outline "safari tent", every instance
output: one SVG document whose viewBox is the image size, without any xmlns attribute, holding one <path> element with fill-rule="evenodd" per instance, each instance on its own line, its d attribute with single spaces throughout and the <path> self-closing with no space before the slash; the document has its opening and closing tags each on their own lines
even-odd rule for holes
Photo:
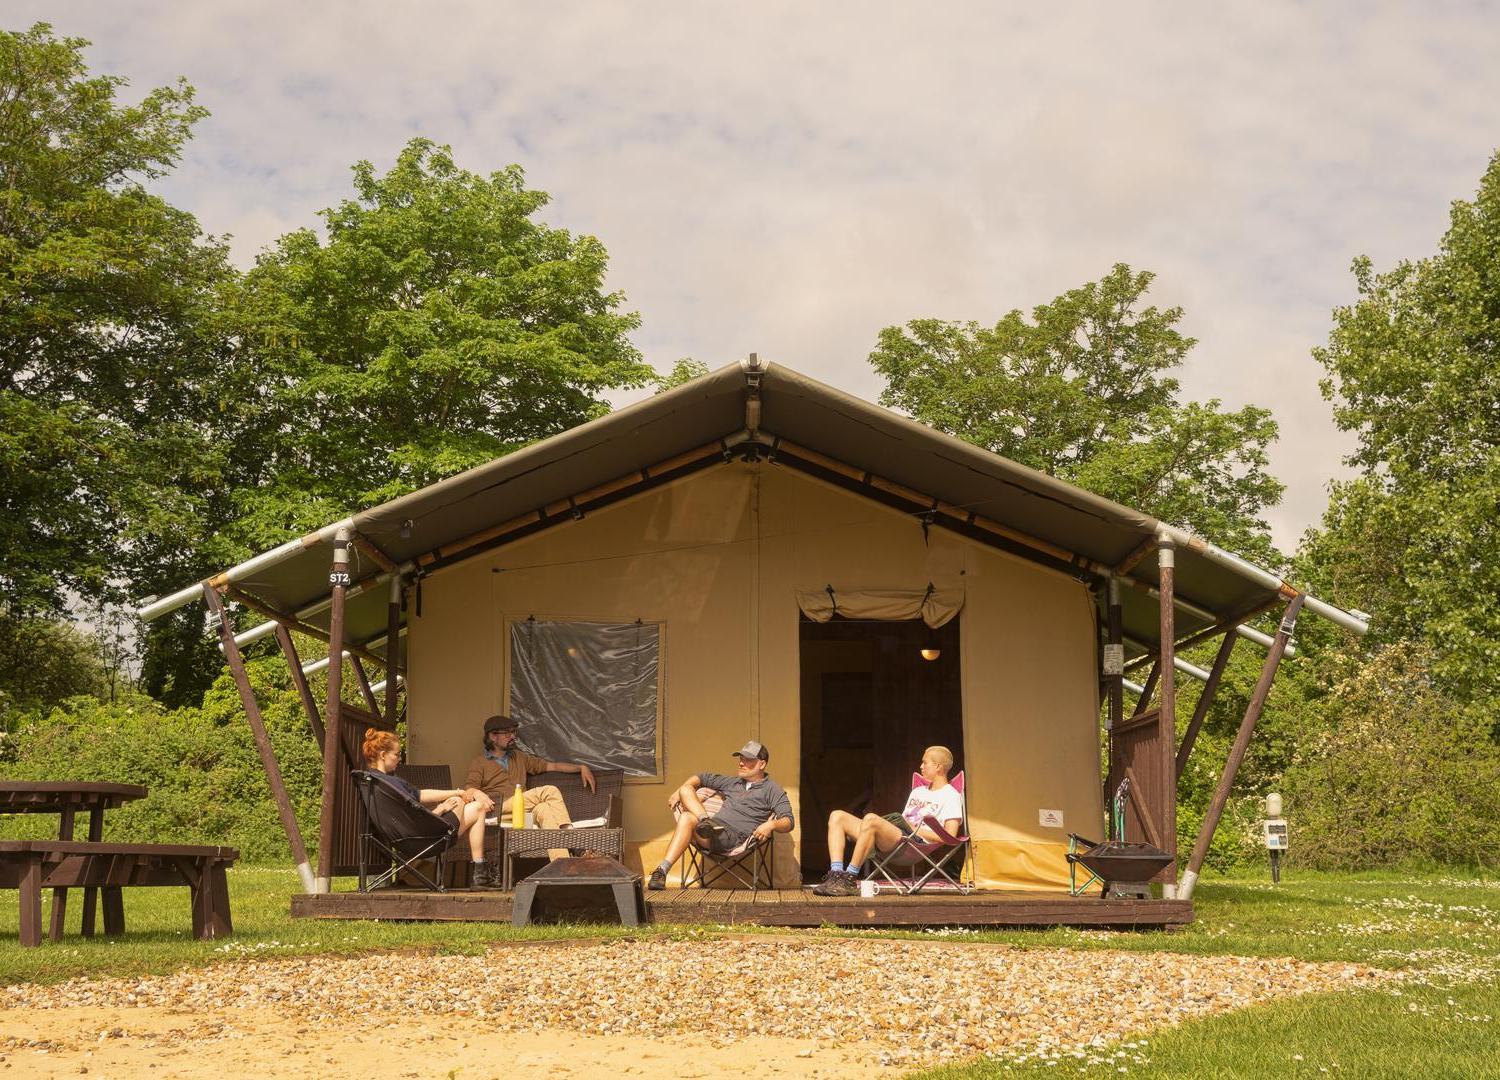
<svg viewBox="0 0 1500 1080">
<path fill-rule="evenodd" d="M 1244 625 L 1277 605 L 1309 610 L 1363 633 L 1360 618 L 1303 594 L 1276 576 L 1167 524 L 1001 458 L 787 369 L 752 358 L 320 530 L 141 609 L 147 619 L 197 599 L 232 603 L 268 621 L 224 638 L 232 664 L 245 643 L 275 633 L 301 676 L 289 628 L 333 643 L 327 714 L 305 693 L 315 731 L 348 718 L 339 687 L 353 676 L 366 692 L 364 716 L 396 717 L 398 676 L 404 688 L 409 761 L 450 765 L 458 778 L 479 749 L 481 720 L 503 710 L 521 720 L 521 743 L 544 757 L 624 768 L 625 863 L 650 869 L 669 837 L 668 793 L 688 774 L 730 766 L 730 752 L 751 737 L 770 747 L 770 773 L 789 791 L 798 825 L 775 846 L 775 882 L 788 889 L 822 874 L 826 815 L 832 808 L 898 809 L 924 746 L 948 744 L 966 772 L 975 879 L 982 890 L 1065 890 L 1067 834 L 1102 835 L 1105 791 L 1133 778 L 1126 833 L 1175 851 L 1175 782 L 1201 718 L 1180 743 L 1171 724 L 1181 669 L 1205 679 L 1204 707 L 1237 638 L 1268 648 L 1265 687 L 1287 645 L 1290 619 L 1274 638 Z M 314 890 L 333 873 L 339 767 L 327 763 L 323 845 Z M 1217 634 L 1225 639 L 1213 671 L 1198 671 L 1175 651 Z M 1189 893 L 1197 867 L 1181 857 L 1159 880 Z M 1133 707 L 1125 690 L 1139 680 L 1143 694 Z"/>
</svg>

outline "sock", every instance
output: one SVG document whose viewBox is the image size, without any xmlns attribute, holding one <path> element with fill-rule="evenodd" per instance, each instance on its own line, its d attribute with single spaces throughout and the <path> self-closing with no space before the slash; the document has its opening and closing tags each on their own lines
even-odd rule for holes
<svg viewBox="0 0 1500 1080">
<path fill-rule="evenodd" d="M 664 859 L 659 865 L 658 870 L 665 874 L 670 871 L 673 861 Z"/>
<path fill-rule="evenodd" d="M 472 860 L 474 866 L 480 866 L 485 865 L 484 860 Z"/>
<path fill-rule="evenodd" d="M 861 871 L 861 867 L 860 864 L 855 864 L 851 863 L 847 868 L 847 872 L 853 876 L 858 877 Z"/>
<path fill-rule="evenodd" d="M 838 873 L 843 871 L 845 864 L 841 861 L 832 861 L 830 865 L 830 873 Z"/>
</svg>

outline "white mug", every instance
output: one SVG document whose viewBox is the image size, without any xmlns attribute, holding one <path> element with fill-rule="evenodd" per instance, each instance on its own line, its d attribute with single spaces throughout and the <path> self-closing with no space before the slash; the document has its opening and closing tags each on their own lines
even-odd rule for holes
<svg viewBox="0 0 1500 1080">
<path fill-rule="evenodd" d="M 874 898 L 877 894 L 877 882 L 873 879 L 863 879 L 859 885 L 861 898 Z"/>
</svg>

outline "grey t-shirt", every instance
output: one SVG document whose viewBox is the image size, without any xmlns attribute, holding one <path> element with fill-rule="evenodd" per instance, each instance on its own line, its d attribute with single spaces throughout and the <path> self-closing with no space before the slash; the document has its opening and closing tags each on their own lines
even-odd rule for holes
<svg viewBox="0 0 1500 1080">
<path fill-rule="evenodd" d="M 715 817 L 727 827 L 746 837 L 773 815 L 794 821 L 791 805 L 786 794 L 776 782 L 768 776 L 747 786 L 747 782 L 738 778 L 711 772 L 699 772 L 698 776 L 702 785 L 718 791 L 724 798 L 724 805 Z"/>
</svg>

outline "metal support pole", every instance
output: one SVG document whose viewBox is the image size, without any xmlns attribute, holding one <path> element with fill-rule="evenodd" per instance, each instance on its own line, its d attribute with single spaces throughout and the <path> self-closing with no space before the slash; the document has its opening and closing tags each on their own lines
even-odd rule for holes
<svg viewBox="0 0 1500 1080">
<path fill-rule="evenodd" d="M 402 584 L 399 574 L 391 577 L 388 604 L 388 620 L 386 642 L 386 657 L 385 716 L 390 729 L 395 730 L 397 716 L 397 701 L 401 670 L 401 651 L 400 632 Z"/>
<path fill-rule="evenodd" d="M 311 733 L 321 753 L 324 747 L 325 735 L 321 717 L 306 678 L 302 670 L 299 656 L 289 630 L 278 622 L 276 632 L 277 639 L 287 663 L 294 686 L 297 690 L 309 723 Z"/>
<path fill-rule="evenodd" d="M 1287 607 L 1230 751 L 1178 890 L 1179 899 L 1190 899 L 1213 836 L 1220 819 L 1238 769 L 1244 757 L 1251 737 L 1268 696 L 1288 640 L 1292 633 L 1306 596 L 1299 593 L 1292 598 Z"/>
<path fill-rule="evenodd" d="M 1159 625 L 1160 657 L 1157 667 L 1160 684 L 1160 701 L 1158 719 L 1158 743 L 1163 757 L 1159 765 L 1161 777 L 1170 779 L 1167 797 L 1160 802 L 1165 809 L 1165 819 L 1160 823 L 1164 850 L 1176 855 L 1175 714 L 1175 543 L 1165 532 L 1159 536 L 1158 561 L 1160 584 Z M 1175 861 L 1157 876 L 1163 883 L 1163 896 L 1170 899 L 1175 889 L 1176 867 Z"/>
<path fill-rule="evenodd" d="M 1221 678 L 1238 637 L 1232 629 L 1225 633 L 1218 652 L 1196 705 L 1195 710 L 1177 752 L 1175 768 L 1175 775 L 1180 780 L 1208 711 L 1216 694 Z"/>
<path fill-rule="evenodd" d="M 328 688 L 323 759 L 324 769 L 320 827 L 318 872 L 315 892 L 326 893 L 330 891 L 333 862 L 333 836 L 335 816 L 335 793 L 341 758 L 341 697 L 343 665 L 345 593 L 350 582 L 348 555 L 348 529 L 339 529 L 336 535 L 329 579 L 331 590 L 329 639 L 331 660 L 328 671 Z"/>
<path fill-rule="evenodd" d="M 298 824 L 256 699 L 240 652 L 234 641 L 234 632 L 217 593 L 211 586 L 203 585 L 204 601 L 217 620 L 226 658 L 240 695 L 272 794 L 275 801 L 304 890 L 312 893 L 314 886 L 313 875 Z"/>
</svg>

